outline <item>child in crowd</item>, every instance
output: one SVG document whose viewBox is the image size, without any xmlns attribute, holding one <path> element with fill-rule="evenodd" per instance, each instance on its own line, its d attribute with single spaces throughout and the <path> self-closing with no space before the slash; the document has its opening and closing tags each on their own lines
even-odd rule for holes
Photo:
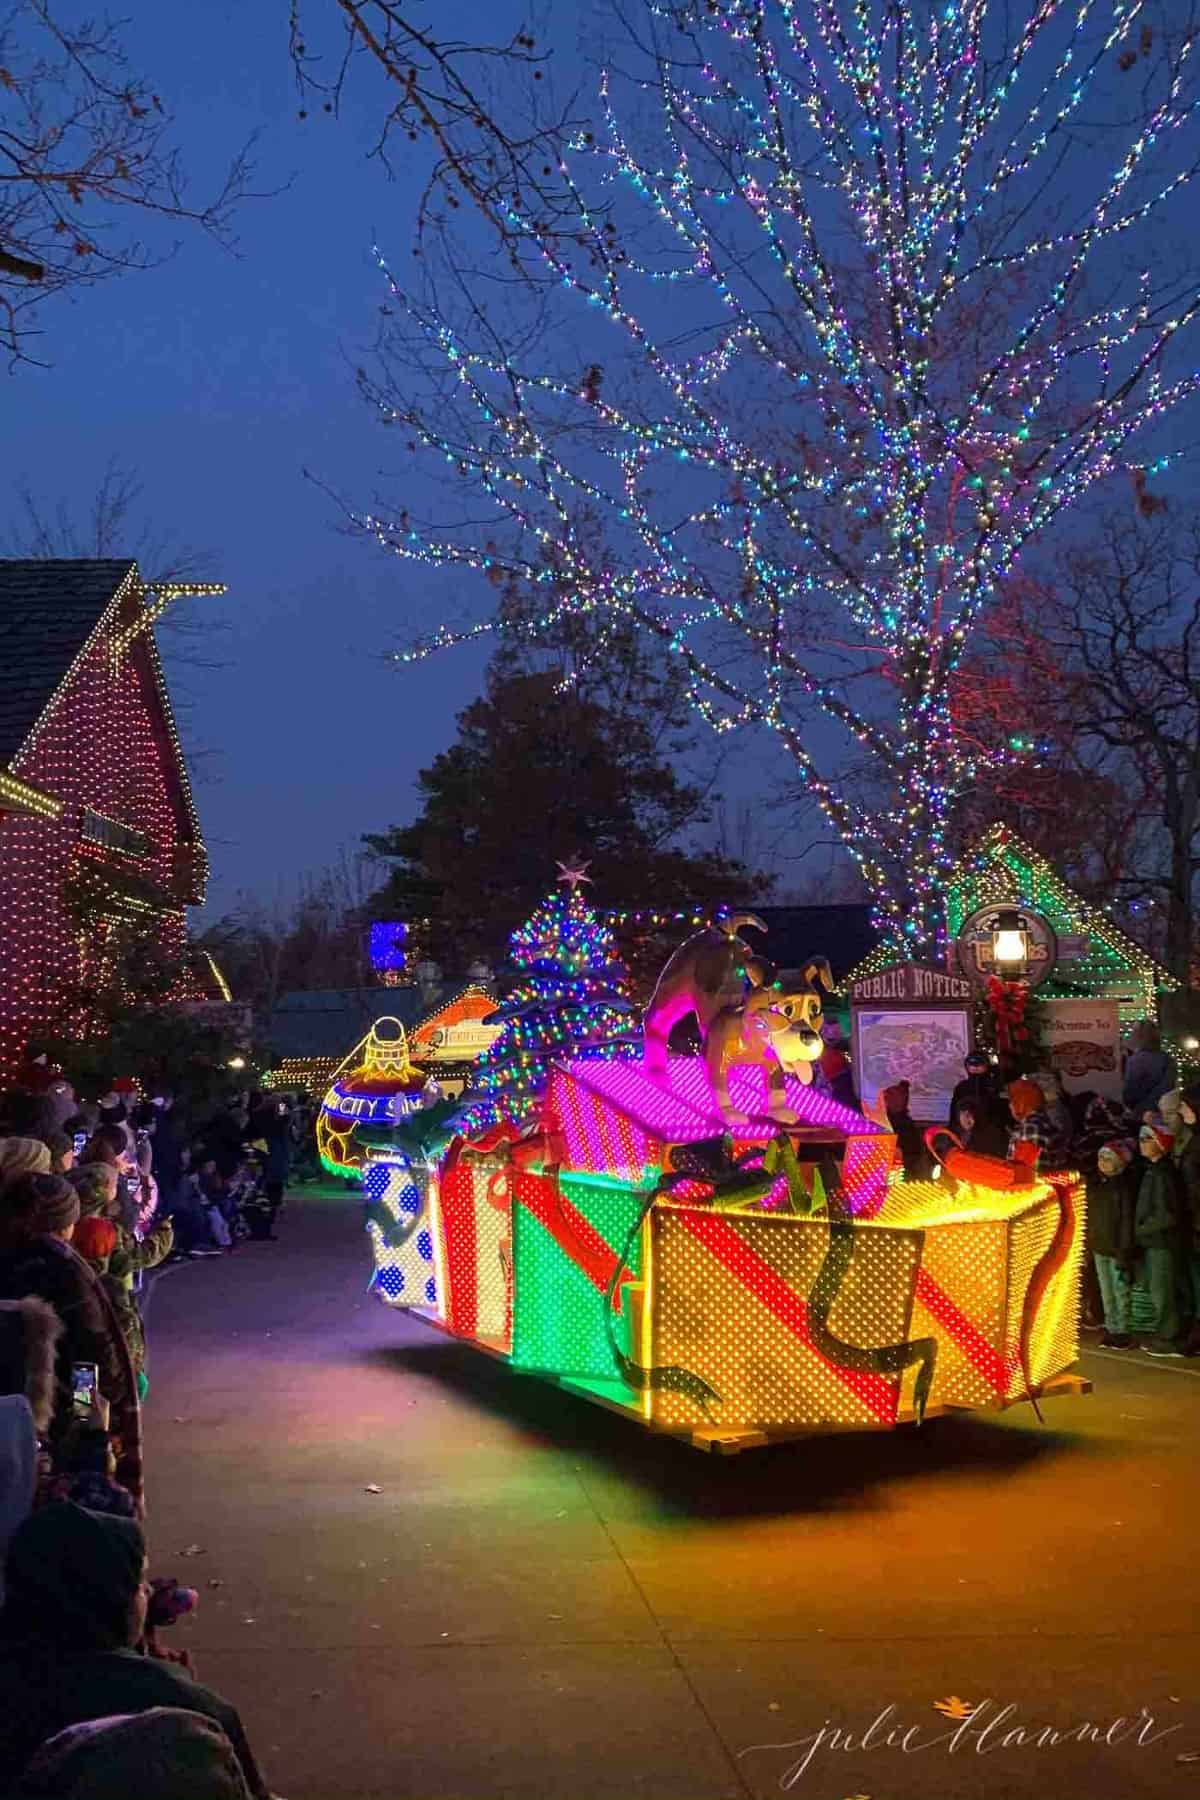
<svg viewBox="0 0 1200 1800">
<path fill-rule="evenodd" d="M 1008 1084 L 1007 1096 L 1014 1123 L 1009 1139 L 1008 1158 L 1036 1167 L 1041 1159 L 1049 1163 L 1049 1149 L 1054 1135 L 1052 1124 L 1046 1112 L 1043 1090 L 1035 1080 L 1020 1078 Z"/>
<path fill-rule="evenodd" d="M 141 1239 L 120 1222 L 115 1222 L 116 1242 L 109 1256 L 104 1281 L 133 1364 L 140 1399 L 144 1400 L 148 1390 L 145 1335 L 135 1289 L 135 1276 L 140 1272 L 154 1268 L 169 1255 L 173 1244 L 173 1225 L 170 1217 L 155 1222 Z"/>
<path fill-rule="evenodd" d="M 1181 1232 L 1184 1220 L 1183 1185 L 1171 1157 L 1174 1139 L 1160 1114 L 1151 1114 L 1141 1126 L 1138 1143 L 1145 1164 L 1138 1187 L 1135 1215 L 1135 1240 L 1143 1258 L 1146 1282 L 1154 1312 L 1154 1335 L 1145 1347 L 1148 1354 L 1164 1357 L 1181 1356 L 1178 1290 L 1181 1267 Z"/>
<path fill-rule="evenodd" d="M 1125 1349 L 1135 1347 L 1130 1331 L 1132 1276 L 1136 1256 L 1135 1216 L 1138 1194 L 1138 1177 L 1132 1165 L 1136 1147 L 1130 1139 L 1116 1139 L 1105 1144 L 1098 1152 L 1096 1173 L 1087 1180 L 1087 1213 L 1090 1242 L 1103 1305 L 1104 1331 L 1100 1341 L 1106 1348 Z"/>
</svg>

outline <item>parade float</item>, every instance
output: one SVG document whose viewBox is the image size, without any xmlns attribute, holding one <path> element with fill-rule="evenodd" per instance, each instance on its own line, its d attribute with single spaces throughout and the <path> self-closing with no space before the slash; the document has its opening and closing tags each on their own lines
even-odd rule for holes
<svg viewBox="0 0 1200 1800">
<path fill-rule="evenodd" d="M 1083 1192 L 1077 1175 L 979 1157 L 938 1138 L 939 1178 L 905 1182 L 886 1126 L 823 1093 L 816 1075 L 827 965 L 777 972 L 738 935 L 750 918 L 733 916 L 693 935 L 671 956 L 640 1026 L 613 942 L 580 893 L 583 870 L 574 869 L 511 941 L 517 980 L 495 1018 L 501 1029 L 461 1101 L 420 1104 L 392 1128 L 366 1170 L 367 1218 L 379 1297 L 511 1364 L 695 1446 L 730 1452 L 805 1432 L 891 1427 L 948 1412 L 1003 1407 L 1088 1388 L 1075 1374 Z M 700 1033 L 700 1055 L 675 1055 L 671 1032 L 689 1017 Z"/>
</svg>

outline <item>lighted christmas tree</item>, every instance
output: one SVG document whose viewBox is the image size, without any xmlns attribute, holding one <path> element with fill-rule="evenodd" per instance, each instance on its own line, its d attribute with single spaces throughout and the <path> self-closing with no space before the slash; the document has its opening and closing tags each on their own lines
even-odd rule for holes
<svg viewBox="0 0 1200 1800">
<path fill-rule="evenodd" d="M 575 1058 L 603 1058 L 638 1054 L 640 1047 L 626 973 L 611 934 L 586 903 L 580 885 L 587 880 L 586 866 L 560 866 L 562 888 L 552 892 L 510 939 L 511 957 L 519 979 L 497 1014 L 503 1028 L 479 1066 L 457 1121 L 459 1130 L 468 1136 L 504 1119 L 517 1124 L 532 1117 L 549 1082 L 552 1064 Z"/>
</svg>

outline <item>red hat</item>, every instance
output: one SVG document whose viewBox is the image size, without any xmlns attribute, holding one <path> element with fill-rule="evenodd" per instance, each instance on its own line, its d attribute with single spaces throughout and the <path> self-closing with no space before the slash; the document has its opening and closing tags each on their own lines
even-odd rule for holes
<svg viewBox="0 0 1200 1800">
<path fill-rule="evenodd" d="M 1045 1103 L 1045 1097 L 1041 1088 L 1035 1081 L 1025 1078 L 1019 1078 L 1008 1084 L 1007 1092 L 1010 1108 L 1015 1119 L 1024 1119 L 1033 1113 L 1043 1110 Z"/>
<path fill-rule="evenodd" d="M 117 1244 L 117 1234 L 115 1226 L 110 1220 L 94 1214 L 81 1216 L 76 1225 L 72 1240 L 73 1246 L 86 1261 L 97 1264 L 107 1261 Z"/>
<path fill-rule="evenodd" d="M 1146 1116 L 1139 1130 L 1139 1141 L 1148 1136 L 1155 1138 L 1164 1154 L 1169 1153 L 1174 1145 L 1175 1133 L 1168 1127 L 1160 1114 L 1155 1113 Z"/>
<path fill-rule="evenodd" d="M 1100 1148 L 1099 1154 L 1109 1153 L 1116 1159 L 1123 1168 L 1129 1165 L 1136 1151 L 1136 1145 L 1134 1141 L 1128 1138 L 1120 1138 L 1107 1141 Z"/>
</svg>

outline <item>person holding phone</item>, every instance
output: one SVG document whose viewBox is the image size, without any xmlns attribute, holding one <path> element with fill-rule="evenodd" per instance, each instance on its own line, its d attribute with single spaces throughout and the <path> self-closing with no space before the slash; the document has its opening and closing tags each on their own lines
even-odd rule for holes
<svg viewBox="0 0 1200 1800">
<path fill-rule="evenodd" d="M 55 1402 L 47 1436 L 52 1455 L 62 1454 L 76 1418 L 76 1367 L 96 1366 L 96 1392 L 110 1404 L 117 1479 L 140 1507 L 142 1496 L 141 1421 L 135 1373 L 121 1329 L 100 1278 L 72 1248 L 71 1240 L 79 1213 L 79 1195 L 63 1177 L 30 1173 L 0 1188 L 0 1299 L 19 1300 L 35 1295 L 49 1304 L 64 1327 L 56 1348 Z"/>
</svg>

